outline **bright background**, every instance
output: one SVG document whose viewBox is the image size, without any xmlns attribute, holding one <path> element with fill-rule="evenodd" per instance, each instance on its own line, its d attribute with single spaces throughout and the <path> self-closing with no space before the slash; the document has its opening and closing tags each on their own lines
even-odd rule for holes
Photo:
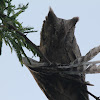
<svg viewBox="0 0 100 100">
<path fill-rule="evenodd" d="M 79 16 L 80 19 L 76 26 L 75 34 L 81 51 L 82 55 L 84 55 L 92 48 L 96 46 L 100 45 L 100 0 L 13 0 L 13 3 L 17 5 L 20 3 L 27 4 L 25 3 L 29 2 L 29 7 L 21 16 L 20 14 L 19 20 L 25 24 L 22 25 L 27 26 L 33 26 L 38 32 L 30 34 L 28 36 L 35 44 L 39 45 L 40 39 L 40 33 L 43 22 L 43 21 L 49 10 L 50 5 L 51 6 L 57 16 L 61 18 L 68 19 L 73 18 L 71 17 Z M 37 84 L 28 70 L 25 66 L 23 68 L 20 64 L 14 51 L 11 55 L 11 53 L 9 47 L 4 44 L 3 45 L 2 54 L 0 57 L 0 100 L 48 100 L 40 89 Z M 89 91 L 90 91 L 97 96 L 100 96 L 100 74 L 97 74 L 93 75 L 88 75 L 86 76 L 86 80 L 95 85 L 94 87 L 88 87 Z M 93 60 L 100 60 L 100 55 L 99 55 Z M 32 54 L 26 51 L 28 56 L 32 57 Z M 94 98 L 90 97 L 90 100 L 94 100 Z M 34 58 L 37 59 L 38 61 L 38 58 Z"/>
</svg>

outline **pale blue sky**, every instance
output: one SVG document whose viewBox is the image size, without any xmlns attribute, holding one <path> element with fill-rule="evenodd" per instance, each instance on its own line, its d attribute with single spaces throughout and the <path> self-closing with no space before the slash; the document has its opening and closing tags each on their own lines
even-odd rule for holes
<svg viewBox="0 0 100 100">
<path fill-rule="evenodd" d="M 73 18 L 71 17 L 79 16 L 80 19 L 76 26 L 75 34 L 81 51 L 82 53 L 82 55 L 84 55 L 92 48 L 96 46 L 100 45 L 100 0 L 13 0 L 13 3 L 17 5 L 17 4 L 22 3 L 27 4 L 25 3 L 29 2 L 29 7 L 19 18 L 20 21 L 23 22 L 23 25 L 28 26 L 32 26 L 38 31 L 37 33 L 33 33 L 30 35 L 27 36 L 36 44 L 39 45 L 40 39 L 40 33 L 43 21 L 48 12 L 49 8 L 49 6 L 51 6 L 57 16 L 61 18 L 68 19 Z M 14 52 L 11 54 L 9 47 L 4 44 L 3 45 L 3 52 L 1 57 L 0 55 L 0 100 L 47 100 L 47 99 L 40 89 L 37 84 L 28 70 L 25 66 L 22 67 L 19 62 L 16 56 L 15 52 Z M 87 75 L 87 76 L 86 80 L 95 85 L 94 87 L 88 87 L 91 92 L 98 96 L 100 96 L 100 74 L 96 74 L 94 75 Z M 100 60 L 100 54 L 94 59 L 95 60 Z M 28 56 L 32 57 L 32 54 L 27 51 L 26 51 Z M 89 99 L 93 100 L 95 99 L 91 98 Z M 37 59 L 38 61 L 38 58 L 34 58 Z"/>
</svg>

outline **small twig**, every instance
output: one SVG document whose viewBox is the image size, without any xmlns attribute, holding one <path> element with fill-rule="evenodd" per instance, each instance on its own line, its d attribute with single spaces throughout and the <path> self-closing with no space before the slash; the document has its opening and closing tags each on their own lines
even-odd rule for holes
<svg viewBox="0 0 100 100">
<path fill-rule="evenodd" d="M 57 73 L 61 72 L 59 73 L 64 73 L 76 75 L 80 75 L 84 73 L 87 74 L 96 73 L 100 73 L 100 69 L 97 65 L 96 69 L 95 66 L 90 66 L 94 64 L 100 63 L 100 61 L 86 62 L 87 63 L 78 64 L 80 63 L 76 64 L 72 64 L 70 65 L 64 64 L 55 64 L 57 63 L 53 64 L 52 62 L 51 66 L 49 65 L 47 64 L 49 63 L 43 62 L 37 62 L 31 58 L 28 57 L 29 61 L 30 59 L 31 65 L 28 63 L 26 58 L 24 56 L 22 59 L 24 64 L 27 66 L 28 66 L 33 70 L 39 72 L 46 72 Z M 85 67 L 84 68 L 83 70 L 81 66 Z"/>
<path fill-rule="evenodd" d="M 95 47 L 88 52 L 85 56 L 80 56 L 82 57 L 78 58 L 72 62 L 72 64 L 79 63 L 80 63 L 84 62 L 82 63 L 87 62 L 94 58 L 100 51 L 100 45 L 96 47 Z"/>
<path fill-rule="evenodd" d="M 38 32 L 36 31 L 30 31 L 28 32 L 29 31 L 23 33 L 29 34 L 29 32 Z"/>
<path fill-rule="evenodd" d="M 100 100 L 100 97 L 95 96 L 95 95 L 88 91 L 86 92 L 89 94 L 97 100 Z"/>
<path fill-rule="evenodd" d="M 83 88 L 82 87 L 83 91 L 85 91 L 90 95 L 97 100 L 100 100 L 100 97 L 98 97 L 93 94 L 87 90 Z"/>
</svg>

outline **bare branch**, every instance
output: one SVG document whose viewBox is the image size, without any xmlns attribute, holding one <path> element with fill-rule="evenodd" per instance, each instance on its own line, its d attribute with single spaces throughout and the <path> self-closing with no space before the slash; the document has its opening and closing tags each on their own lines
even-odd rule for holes
<svg viewBox="0 0 100 100">
<path fill-rule="evenodd" d="M 95 65 L 99 63 L 100 63 L 100 61 L 96 61 L 83 63 L 80 65 L 81 64 L 76 64 L 66 65 L 56 64 L 51 66 L 44 62 L 45 63 L 41 63 L 37 61 L 30 58 L 28 58 L 30 60 L 30 64 L 27 59 L 27 58 L 23 57 L 22 59 L 23 63 L 24 64 L 31 69 L 37 72 L 43 73 L 47 72 L 45 73 L 64 73 L 62 72 L 69 74 L 79 75 L 84 74 L 82 73 L 89 74 L 100 73 L 100 65 Z M 84 69 L 83 70 L 81 66 L 83 66 Z"/>
<path fill-rule="evenodd" d="M 87 74 L 91 74 L 100 73 L 100 65 L 94 65 L 96 64 L 90 66 L 86 69 L 85 73 Z"/>
<path fill-rule="evenodd" d="M 95 57 L 100 51 L 100 46 L 96 47 L 90 50 L 86 55 L 76 59 L 76 60 L 71 63 L 72 64 L 76 64 L 77 63 L 81 64 L 82 62 L 86 62 L 85 63 L 89 61 Z"/>
<path fill-rule="evenodd" d="M 91 95 L 91 96 L 97 100 L 100 100 L 100 97 L 95 96 L 95 95 L 88 91 L 86 92 Z"/>
<path fill-rule="evenodd" d="M 31 67 L 31 68 L 38 68 L 38 67 L 42 67 L 42 66 L 48 66 L 48 64 L 47 63 L 40 63 L 39 62 L 28 57 L 28 59 L 30 60 L 30 63 L 28 62 L 27 58 L 25 57 L 22 58 L 23 64 L 25 64 L 27 66 Z M 31 64 L 30 64 L 31 63 Z"/>
<path fill-rule="evenodd" d="M 26 66 L 27 67 L 32 71 L 34 71 L 45 74 L 51 74 L 55 73 L 61 75 L 63 77 L 65 77 L 67 74 L 67 77 L 66 78 L 70 80 L 72 80 L 84 85 L 94 86 L 94 85 L 88 82 L 82 82 L 78 80 L 80 79 L 76 79 L 72 77 L 74 76 L 70 76 L 74 74 L 74 75 L 78 75 L 75 73 L 79 73 L 79 72 L 71 70 L 70 66 L 63 66 L 65 67 L 61 66 L 63 67 L 59 66 L 61 65 L 53 66 L 54 65 L 50 66 L 46 63 L 41 63 L 37 61 L 30 58 L 28 58 L 30 61 L 30 63 L 28 62 L 27 58 L 23 57 L 22 60 L 23 62 Z M 31 63 L 31 66 L 30 64 Z"/>
<path fill-rule="evenodd" d="M 96 47 L 92 49 L 83 57 L 82 61 L 86 62 L 94 58 L 100 51 L 100 46 L 99 46 L 97 47 Z"/>
</svg>

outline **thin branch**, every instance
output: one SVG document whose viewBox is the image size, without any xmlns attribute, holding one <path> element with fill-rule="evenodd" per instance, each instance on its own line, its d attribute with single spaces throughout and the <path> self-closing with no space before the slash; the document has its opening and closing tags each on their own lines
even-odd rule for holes
<svg viewBox="0 0 100 100">
<path fill-rule="evenodd" d="M 100 46 L 98 46 L 92 49 L 83 57 L 83 61 L 85 62 L 90 60 L 94 58 L 100 51 Z"/>
<path fill-rule="evenodd" d="M 32 42 L 24 35 L 23 34 L 23 33 L 17 30 L 14 26 L 9 23 L 7 23 L 10 27 L 10 28 L 14 29 L 17 33 L 25 39 L 27 43 L 29 43 L 39 55 L 39 56 L 45 60 L 48 64 L 52 64 L 51 63 L 43 54 L 36 45 Z"/>
<path fill-rule="evenodd" d="M 17 30 L 18 29 L 11 24 L 12 23 L 7 22 L 7 23 L 11 29 L 15 30 L 16 32 L 26 40 L 26 42 L 30 44 L 38 54 L 39 56 L 45 60 L 45 62 L 47 62 L 48 64 L 52 64 L 51 63 L 43 54 L 36 45 L 27 38 L 26 35 L 25 35 L 21 32 Z M 2 14 L 0 14 L 0 17 L 4 17 L 3 18 L 7 17 L 6 15 Z M 10 17 L 8 17 L 8 18 L 9 18 Z"/>
<path fill-rule="evenodd" d="M 100 51 L 100 46 L 98 46 L 94 48 L 89 51 L 86 55 L 79 58 L 78 58 L 71 63 L 72 64 L 80 63 L 80 64 L 85 62 L 85 63 L 89 61 L 95 57 Z"/>
<path fill-rule="evenodd" d="M 89 94 L 97 100 L 100 100 L 100 97 L 95 96 L 95 95 L 88 91 L 86 92 Z"/>
<path fill-rule="evenodd" d="M 22 58 L 23 64 L 24 64 L 32 70 L 34 70 L 34 71 L 46 74 L 49 73 L 47 74 L 52 73 L 66 73 L 72 75 L 72 74 L 75 75 L 80 75 L 84 73 L 87 74 L 96 73 L 100 73 L 100 66 L 95 65 L 99 63 L 100 63 L 100 61 L 95 61 L 83 63 L 80 65 L 79 63 L 77 64 L 66 65 L 64 64 L 65 65 L 61 64 L 52 64 L 51 66 L 46 63 L 45 62 L 41 63 L 28 57 L 29 61 L 30 59 L 31 64 L 28 64 L 30 63 L 26 60 L 28 59 L 24 57 Z M 81 66 L 83 66 L 84 69 L 83 70 Z"/>
<path fill-rule="evenodd" d="M 28 58 L 30 61 L 30 63 L 28 62 L 26 57 L 22 57 L 22 61 L 24 65 L 25 63 L 25 65 L 30 67 L 33 68 L 38 68 L 44 66 L 48 66 L 48 64 L 46 63 L 39 63 L 38 61 L 34 60 L 33 59 L 28 57 Z M 30 64 L 31 62 L 31 66 Z"/>
<path fill-rule="evenodd" d="M 100 73 L 100 65 L 92 64 L 94 65 L 90 65 L 85 71 L 86 74 L 91 74 Z"/>
</svg>

